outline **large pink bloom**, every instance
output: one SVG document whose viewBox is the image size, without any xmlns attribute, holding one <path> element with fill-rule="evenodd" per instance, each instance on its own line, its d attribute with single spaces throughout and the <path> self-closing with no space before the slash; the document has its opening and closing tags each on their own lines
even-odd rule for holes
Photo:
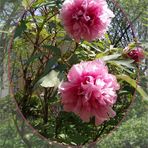
<svg viewBox="0 0 148 148">
<path fill-rule="evenodd" d="M 61 94 L 62 99 L 61 101 L 63 105 L 65 111 L 69 112 L 73 112 L 79 116 L 83 121 L 88 122 L 89 122 L 91 117 L 95 117 L 95 122 L 97 126 L 110 118 L 115 116 L 115 112 L 112 109 L 113 104 L 116 102 L 117 95 L 116 94 L 116 90 L 119 90 L 119 84 L 118 84 L 115 76 L 111 74 L 108 73 L 108 70 L 104 63 L 100 60 L 96 60 L 94 61 L 82 62 L 73 66 L 72 67 L 69 72 L 67 77 L 69 81 L 65 82 L 64 82 L 60 85 L 59 90 Z"/>
<path fill-rule="evenodd" d="M 65 29 L 69 35 L 75 39 L 78 42 L 82 39 L 89 41 L 90 41 L 103 36 L 107 29 L 111 21 L 111 18 L 115 16 L 114 15 L 113 12 L 109 9 L 105 0 L 65 0 L 62 7 L 60 16 Z"/>
</svg>

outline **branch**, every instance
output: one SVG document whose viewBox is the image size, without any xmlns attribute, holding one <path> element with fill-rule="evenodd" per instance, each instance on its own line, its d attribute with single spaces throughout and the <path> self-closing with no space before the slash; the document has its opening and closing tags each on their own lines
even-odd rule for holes
<svg viewBox="0 0 148 148">
<path fill-rule="evenodd" d="M 117 45 L 121 40 L 124 35 L 131 26 L 131 24 L 132 24 L 141 16 L 143 12 L 140 12 L 134 20 L 133 18 L 133 21 L 129 24 L 121 35 L 121 36 L 115 44 L 115 48 Z M 133 34 L 134 39 L 135 37 L 135 35 Z"/>
</svg>

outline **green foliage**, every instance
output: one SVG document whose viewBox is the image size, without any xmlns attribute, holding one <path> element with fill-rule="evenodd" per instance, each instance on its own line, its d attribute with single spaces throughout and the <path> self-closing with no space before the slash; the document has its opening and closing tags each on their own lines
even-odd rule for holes
<svg viewBox="0 0 148 148">
<path fill-rule="evenodd" d="M 117 78 L 121 79 L 125 81 L 131 85 L 133 87 L 140 93 L 143 98 L 147 100 L 148 98 L 148 96 L 141 87 L 141 86 L 138 85 L 136 81 L 130 78 L 129 76 L 125 75 L 117 75 Z"/>
<path fill-rule="evenodd" d="M 22 20 L 21 22 L 20 20 L 20 22 L 15 30 L 14 38 L 15 38 L 21 35 L 23 32 L 24 31 L 27 29 L 26 22 Z"/>
<path fill-rule="evenodd" d="M 112 44 L 114 40 L 120 41 L 119 37 L 114 36 L 112 29 L 111 34 L 107 33 L 103 39 L 99 39 L 90 43 L 83 41 L 78 44 L 67 35 L 59 19 L 59 9 L 63 1 L 38 0 L 33 3 L 29 0 L 23 0 L 23 5 L 27 11 L 25 12 L 15 31 L 12 57 L 13 61 L 12 65 L 16 75 L 19 80 L 17 81 L 14 80 L 14 75 L 12 75 L 15 88 L 19 89 L 15 96 L 21 110 L 27 119 L 41 134 L 50 139 L 63 143 L 75 145 L 82 145 L 94 141 L 98 138 L 103 137 L 116 127 L 116 126 L 124 116 L 128 107 L 132 101 L 135 90 L 136 88 L 143 97 L 148 97 L 141 87 L 138 87 L 136 83 L 137 69 L 137 65 L 125 56 L 122 48 Z M 118 98 L 116 103 L 113 108 L 116 112 L 117 116 L 109 121 L 104 122 L 104 124 L 100 126 L 95 126 L 93 117 L 89 123 L 85 123 L 78 117 L 72 113 L 65 113 L 60 102 L 60 97 L 57 90 L 59 83 L 66 78 L 67 73 L 72 66 L 82 61 L 94 60 L 95 59 L 103 59 L 108 67 L 109 72 L 118 76 L 121 88 L 118 93 Z M 125 22 L 123 21 L 120 25 L 125 28 Z M 131 46 L 136 46 L 136 43 L 132 43 Z M 20 79 L 21 84 L 18 83 Z"/>
<path fill-rule="evenodd" d="M 45 45 L 42 47 L 49 49 L 49 52 L 53 52 L 53 56 L 59 58 L 57 57 L 61 57 L 61 53 L 60 48 L 54 47 L 56 46 L 49 45 Z"/>
<path fill-rule="evenodd" d="M 32 56 L 27 60 L 26 65 L 29 66 L 29 64 L 30 64 L 36 61 L 37 60 L 38 60 L 44 56 L 46 54 L 48 53 L 46 53 L 40 52 L 42 53 L 38 53 Z"/>
</svg>

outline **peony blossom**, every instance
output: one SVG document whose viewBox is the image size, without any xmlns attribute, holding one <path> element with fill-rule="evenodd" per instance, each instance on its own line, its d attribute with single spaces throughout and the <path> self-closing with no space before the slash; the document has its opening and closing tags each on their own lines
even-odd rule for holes
<svg viewBox="0 0 148 148">
<path fill-rule="evenodd" d="M 128 57 L 132 59 L 136 62 L 140 62 L 144 57 L 144 52 L 142 48 L 140 47 L 136 47 L 130 50 L 129 49 L 128 47 L 124 49 L 124 51 Z"/>
<path fill-rule="evenodd" d="M 115 16 L 114 15 L 113 12 L 109 9 L 106 1 L 104 0 L 65 0 L 65 2 L 64 2 L 60 13 L 60 17 L 64 26 L 64 27 L 68 34 L 78 42 L 82 39 L 89 41 L 91 41 L 97 38 L 99 38 L 103 36 L 107 29 L 111 21 L 111 18 Z"/>
<path fill-rule="evenodd" d="M 114 117 L 116 113 L 113 111 L 112 107 L 113 105 L 116 101 L 117 97 L 116 90 L 119 90 L 119 84 L 118 84 L 115 76 L 111 74 L 108 73 L 108 70 L 103 61 L 99 60 L 95 60 L 95 61 L 82 62 L 79 64 L 73 65 L 69 72 L 67 76 L 68 80 L 67 82 L 63 82 L 59 87 L 59 91 L 61 94 L 61 102 L 63 105 L 64 111 L 71 112 L 73 112 L 80 117 L 83 121 L 88 122 L 90 121 L 90 118 L 95 117 L 95 124 L 98 125 L 102 123 L 106 120 L 109 120 L 110 117 Z"/>
</svg>

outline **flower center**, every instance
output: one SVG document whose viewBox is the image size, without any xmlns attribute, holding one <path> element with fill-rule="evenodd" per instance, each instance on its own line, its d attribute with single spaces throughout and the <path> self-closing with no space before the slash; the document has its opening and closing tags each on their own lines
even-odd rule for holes
<svg viewBox="0 0 148 148">
<path fill-rule="evenodd" d="M 90 84 L 88 83 L 94 84 L 94 78 L 91 76 L 85 76 L 82 84 L 85 85 Z"/>
<path fill-rule="evenodd" d="M 90 96 L 91 97 L 92 92 L 91 85 L 94 84 L 94 78 L 91 76 L 87 76 L 85 77 L 84 78 L 82 82 L 81 81 L 81 85 L 78 89 L 78 95 L 85 96 L 86 101 L 89 100 Z"/>
<path fill-rule="evenodd" d="M 78 21 L 85 23 L 91 20 L 91 17 L 90 16 L 86 14 L 87 13 L 82 10 L 77 11 L 79 12 L 75 12 L 77 13 L 73 15 L 72 18 L 77 21 L 80 22 Z"/>
</svg>

